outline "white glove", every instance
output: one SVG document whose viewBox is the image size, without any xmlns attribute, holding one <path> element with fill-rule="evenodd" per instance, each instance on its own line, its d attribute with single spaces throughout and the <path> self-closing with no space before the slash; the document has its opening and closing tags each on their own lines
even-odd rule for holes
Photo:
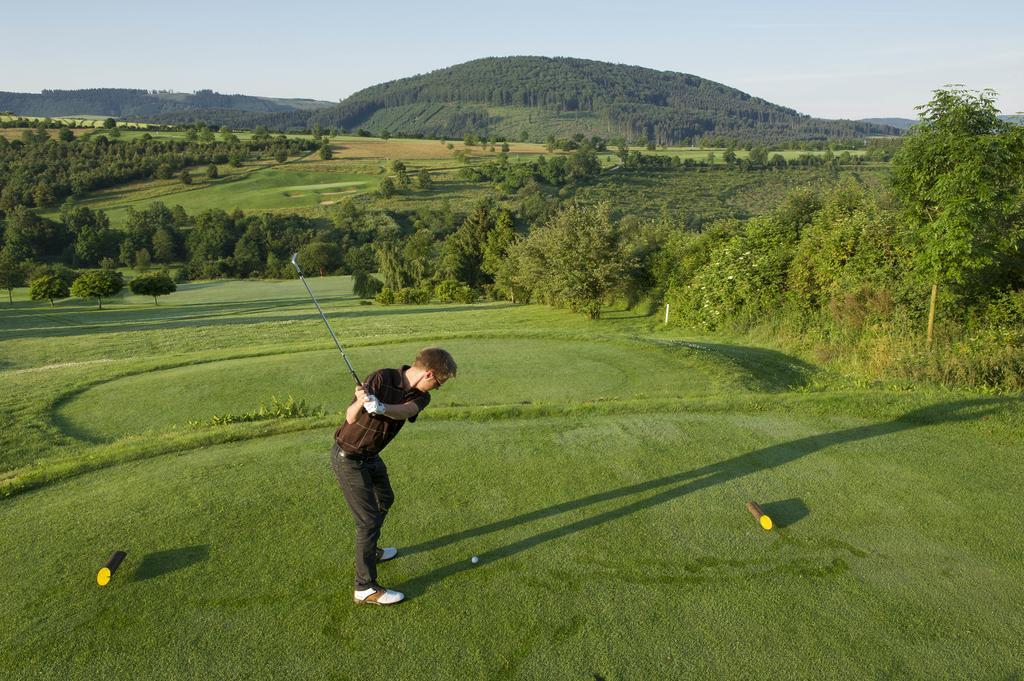
<svg viewBox="0 0 1024 681">
<path fill-rule="evenodd" d="M 378 400 L 375 396 L 368 396 L 363 403 L 363 408 L 367 413 L 372 414 L 383 415 L 386 411 L 385 405 Z"/>
</svg>

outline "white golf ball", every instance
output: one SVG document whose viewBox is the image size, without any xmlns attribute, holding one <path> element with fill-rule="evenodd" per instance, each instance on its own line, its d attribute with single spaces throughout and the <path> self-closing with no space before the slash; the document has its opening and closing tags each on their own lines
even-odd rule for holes
<svg viewBox="0 0 1024 681">
<path fill-rule="evenodd" d="M 479 561 L 479 559 L 476 555 L 472 556 L 471 561 L 473 564 L 477 564 Z"/>
</svg>

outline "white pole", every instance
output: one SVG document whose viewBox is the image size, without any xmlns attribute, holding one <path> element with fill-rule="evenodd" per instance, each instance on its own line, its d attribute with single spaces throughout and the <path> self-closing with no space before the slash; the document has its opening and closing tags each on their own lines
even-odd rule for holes
<svg viewBox="0 0 1024 681">
<path fill-rule="evenodd" d="M 669 315 L 669 305 L 670 304 L 666 303 L 665 315 L 665 319 L 664 323 L 666 324 L 668 323 Z"/>
</svg>

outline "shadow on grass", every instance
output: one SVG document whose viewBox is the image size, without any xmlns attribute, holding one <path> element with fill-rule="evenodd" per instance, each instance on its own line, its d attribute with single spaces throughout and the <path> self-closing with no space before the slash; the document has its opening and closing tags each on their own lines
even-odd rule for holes
<svg viewBox="0 0 1024 681">
<path fill-rule="evenodd" d="M 782 392 L 792 390 L 807 385 L 817 368 L 810 364 L 784 353 L 768 349 L 752 347 L 701 342 L 696 345 L 718 353 L 742 369 L 752 384 L 747 387 L 760 392 Z"/>
<path fill-rule="evenodd" d="M 264 301 L 188 305 L 187 310 L 182 307 L 161 307 L 106 310 L 77 310 L 71 314 L 99 313 L 89 319 L 73 318 L 64 310 L 61 316 L 40 314 L 22 328 L 5 329 L 0 325 L 0 339 L 9 340 L 22 338 L 79 336 L 99 333 L 145 331 L 184 328 L 244 325 L 265 322 L 290 322 L 320 319 L 310 299 L 306 298 L 269 305 Z M 396 307 L 386 306 L 358 306 L 327 312 L 330 320 L 462 312 L 511 306 L 511 303 L 498 302 L 469 305 L 440 304 Z M 247 316 L 258 313 L 304 307 L 310 308 L 309 312 L 268 317 Z M 350 296 L 329 297 L 317 298 L 321 304 L 335 300 L 355 300 Z M 156 313 L 151 317 L 138 317 L 149 312 Z M 210 306 L 200 310 L 195 307 Z"/>
<path fill-rule="evenodd" d="M 810 511 L 804 502 L 798 498 L 793 498 L 775 502 L 761 503 L 760 505 L 762 509 L 772 520 L 775 527 L 781 529 L 792 525 L 810 514 Z"/>
<path fill-rule="evenodd" d="M 561 503 L 488 524 L 435 538 L 403 549 L 404 556 L 429 551 L 471 538 L 516 527 L 601 503 L 662 489 L 655 494 L 565 525 L 538 533 L 479 555 L 480 561 L 485 564 L 515 555 L 541 545 L 657 506 L 695 492 L 789 463 L 829 447 L 892 434 L 927 425 L 971 421 L 996 412 L 1003 403 L 1016 402 L 1017 398 L 1007 397 L 957 401 L 933 405 L 911 411 L 894 420 L 811 436 L 758 449 L 721 462 Z M 474 567 L 467 561 L 460 561 L 433 570 L 403 584 L 403 590 L 412 595 L 422 594 L 437 582 Z M 799 509 L 789 499 L 782 508 L 783 514 L 790 523 L 799 519 Z"/>
<path fill-rule="evenodd" d="M 195 545 L 146 554 L 132 576 L 132 581 L 141 581 L 155 578 L 179 570 L 187 568 L 195 564 L 205 561 L 209 558 L 210 545 Z"/>
</svg>

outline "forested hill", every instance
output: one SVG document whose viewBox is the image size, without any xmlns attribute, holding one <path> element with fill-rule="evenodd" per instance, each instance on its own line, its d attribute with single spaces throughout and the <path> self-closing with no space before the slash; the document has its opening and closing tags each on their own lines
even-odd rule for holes
<svg viewBox="0 0 1024 681">
<path fill-rule="evenodd" d="M 75 90 L 43 90 L 40 94 L 30 93 L 0 92 L 0 111 L 8 111 L 18 115 L 52 117 L 83 115 L 97 115 L 139 120 L 148 119 L 168 114 L 215 109 L 225 111 L 237 111 L 271 113 L 306 111 L 332 106 L 333 103 L 307 99 L 279 99 L 237 95 L 227 95 L 208 90 L 201 90 L 191 94 L 133 89 L 98 88 Z"/>
<path fill-rule="evenodd" d="M 842 138 L 900 134 L 891 126 L 852 121 L 816 119 L 715 82 L 692 75 L 574 58 L 505 57 L 482 59 L 364 89 L 331 108 L 312 113 L 310 123 L 326 128 L 340 128 L 456 136 L 472 131 L 482 135 L 541 140 L 552 134 L 561 137 L 577 133 L 672 144 L 716 136 L 772 142 L 790 139 Z"/>
</svg>

